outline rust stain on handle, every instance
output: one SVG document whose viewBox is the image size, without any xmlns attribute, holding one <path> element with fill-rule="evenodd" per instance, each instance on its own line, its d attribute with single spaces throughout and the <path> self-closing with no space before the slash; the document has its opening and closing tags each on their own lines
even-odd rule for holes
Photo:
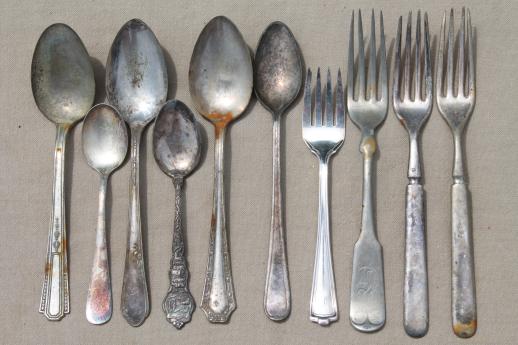
<svg viewBox="0 0 518 345">
<path fill-rule="evenodd" d="M 215 113 L 208 114 L 206 117 L 212 122 L 215 127 L 215 135 L 217 139 L 220 136 L 221 130 L 225 128 L 233 119 L 232 113 L 228 112 L 230 113 L 223 114 Z"/>
<path fill-rule="evenodd" d="M 454 324 L 453 327 L 454 333 L 458 336 L 462 338 L 467 338 L 471 337 L 475 334 L 477 327 L 477 321 L 478 320 L 475 319 L 471 320 L 467 323 L 461 323 L 459 322 Z"/>
</svg>

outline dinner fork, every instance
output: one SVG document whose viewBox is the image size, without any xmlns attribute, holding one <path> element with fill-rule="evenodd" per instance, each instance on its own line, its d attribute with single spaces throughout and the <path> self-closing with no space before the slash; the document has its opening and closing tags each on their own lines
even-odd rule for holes
<svg viewBox="0 0 518 345">
<path fill-rule="evenodd" d="M 338 319 L 338 312 L 334 279 L 330 241 L 329 220 L 328 213 L 329 209 L 328 200 L 328 163 L 331 156 L 342 146 L 345 136 L 345 119 L 344 96 L 340 69 L 338 72 L 335 107 L 333 115 L 333 94 L 331 82 L 331 76 L 329 68 L 327 74 L 327 83 L 325 91 L 325 109 L 322 103 L 320 69 L 318 69 L 315 93 L 315 115 L 312 120 L 311 70 L 308 69 L 305 86 L 303 119 L 302 124 L 304 141 L 308 147 L 319 159 L 319 198 L 318 227 L 315 259 L 310 306 L 310 320 L 321 325 L 326 325 Z"/>
<path fill-rule="evenodd" d="M 382 248 L 377 238 L 375 225 L 372 182 L 373 162 L 377 144 L 375 136 L 375 129 L 382 123 L 386 116 L 388 108 L 388 96 L 387 69 L 383 20 L 382 12 L 380 12 L 380 51 L 379 82 L 376 77 L 376 55 L 375 18 L 373 9 L 371 19 L 371 33 L 369 67 L 369 77 L 366 85 L 365 59 L 361 10 L 358 14 L 358 45 L 359 49 L 358 66 L 358 75 L 359 83 L 357 100 L 354 98 L 354 11 L 351 22 L 349 44 L 347 104 L 350 118 L 361 131 L 360 151 L 363 156 L 364 165 L 363 188 L 363 204 L 360 236 L 354 247 L 350 310 L 350 319 L 353 327 L 360 331 L 367 332 L 372 332 L 380 329 L 385 324 L 385 306 L 383 268 Z"/>
<path fill-rule="evenodd" d="M 451 216 L 452 232 L 452 313 L 453 331 L 458 337 L 467 338 L 473 336 L 477 327 L 475 287 L 470 200 L 470 194 L 468 189 L 463 156 L 464 149 L 462 139 L 463 131 L 475 106 L 475 76 L 474 53 L 471 20 L 469 9 L 467 13 L 467 37 L 465 37 L 466 24 L 464 7 L 463 9 L 458 39 L 457 69 L 454 73 L 454 11 L 450 11 L 447 50 L 445 46 L 446 12 L 444 14 L 442 23 L 438 56 L 436 86 L 436 96 L 438 109 L 448 124 L 453 134 L 454 147 L 453 183 L 451 191 L 452 212 Z M 443 73 L 444 58 L 447 53 L 446 74 Z M 464 55 L 467 46 L 467 57 Z M 457 83 L 453 82 L 456 75 Z M 467 58 L 467 70 L 465 64 Z"/>
<path fill-rule="evenodd" d="M 403 71 L 399 72 L 401 65 L 402 17 L 399 18 L 397 34 L 393 84 L 393 105 L 395 113 L 400 121 L 408 131 L 410 147 L 408 173 L 409 182 L 406 193 L 405 266 L 404 293 L 404 327 L 407 334 L 414 337 L 423 337 L 428 331 L 428 297 L 426 251 L 426 239 L 424 213 L 425 194 L 421 181 L 421 170 L 419 146 L 419 132 L 431 113 L 433 101 L 432 96 L 432 78 L 428 18 L 425 12 L 424 17 L 424 58 L 421 62 L 421 14 L 418 10 L 417 17 L 415 39 L 415 61 L 413 69 L 414 82 L 412 98 L 410 95 L 412 91 L 411 78 L 411 40 L 412 16 L 409 12 L 407 24 L 404 63 Z M 424 81 L 421 77 L 421 69 L 424 69 Z M 423 100 L 422 93 L 423 88 L 425 96 Z M 400 82 L 402 76 L 403 82 Z"/>
</svg>

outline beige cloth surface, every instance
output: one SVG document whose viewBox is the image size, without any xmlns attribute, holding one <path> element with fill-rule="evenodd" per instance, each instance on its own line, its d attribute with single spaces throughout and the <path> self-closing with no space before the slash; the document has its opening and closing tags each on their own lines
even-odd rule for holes
<svg viewBox="0 0 518 345">
<path fill-rule="evenodd" d="M 104 326 L 92 326 L 86 321 L 84 311 L 95 240 L 98 175 L 88 167 L 81 153 L 81 123 L 70 135 L 67 148 L 67 191 L 71 313 L 60 322 L 49 322 L 38 312 L 51 202 L 54 126 L 41 115 L 32 98 L 30 83 L 30 67 L 33 50 L 41 31 L 54 22 L 65 22 L 78 32 L 93 59 L 97 76 L 98 103 L 104 99 L 104 64 L 113 39 L 124 22 L 138 16 L 150 26 L 165 49 L 170 71 L 170 95 L 192 105 L 188 90 L 188 69 L 190 56 L 198 34 L 212 17 L 222 14 L 232 19 L 254 51 L 261 33 L 271 21 L 280 20 L 288 24 L 301 46 L 307 67 L 330 66 L 333 72 L 346 65 L 349 20 L 352 9 L 383 9 L 388 52 L 392 55 L 398 16 L 420 8 L 428 13 L 435 48 L 443 11 L 453 5 L 460 11 L 460 1 L 264 1 L 247 3 L 234 0 L 199 2 L 165 1 L 42 1 L 28 2 L 4 0 L 0 2 L 0 47 L 1 110 L 0 123 L 0 217 L 2 225 L 0 245 L 0 344 L 440 344 L 518 344 L 517 206 L 518 130 L 516 70 L 518 1 L 468 1 L 477 35 L 477 104 L 467 131 L 467 158 L 472 196 L 478 311 L 478 332 L 470 341 L 456 338 L 451 329 L 450 302 L 450 188 L 453 151 L 451 133 L 435 107 L 423 133 L 423 146 L 427 215 L 430 311 L 430 329 L 426 336 L 418 341 L 407 336 L 403 330 L 404 206 L 408 149 L 407 135 L 391 109 L 379 133 L 380 156 L 377 165 L 377 219 L 379 238 L 384 250 L 387 321 L 383 331 L 369 335 L 358 333 L 349 324 L 348 311 L 353 247 L 360 229 L 362 161 L 358 151 L 359 130 L 347 119 L 345 144 L 332 161 L 331 196 L 332 242 L 340 320 L 325 329 L 308 320 L 316 232 L 318 179 L 317 161 L 303 143 L 301 135 L 301 101 L 285 116 L 286 180 L 286 214 L 287 242 L 293 307 L 289 320 L 278 324 L 266 319 L 262 308 L 271 211 L 271 115 L 254 99 L 248 113 L 230 129 L 227 151 L 227 209 L 237 307 L 228 325 L 210 325 L 201 309 L 196 308 L 191 322 L 179 332 L 166 322 L 161 306 L 168 284 L 174 193 L 172 183 L 154 162 L 151 144 L 152 125 L 145 133 L 141 163 L 142 203 L 152 313 L 141 327 L 131 328 L 119 312 L 127 226 L 129 163 L 112 175 L 108 206 L 114 310 L 112 320 Z M 212 195 L 213 157 L 213 132 L 210 124 L 197 115 L 206 132 L 206 156 L 198 170 L 186 181 L 186 224 L 191 291 L 199 304 L 202 291 L 207 254 Z"/>
</svg>

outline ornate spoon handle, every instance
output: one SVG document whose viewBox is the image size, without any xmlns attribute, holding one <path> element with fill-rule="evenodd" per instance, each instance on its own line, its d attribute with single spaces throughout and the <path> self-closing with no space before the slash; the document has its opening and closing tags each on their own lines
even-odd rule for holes
<svg viewBox="0 0 518 345">
<path fill-rule="evenodd" d="M 273 129 L 273 186 L 272 209 L 272 218 L 270 236 L 268 264 L 264 300 L 264 309 L 266 314 L 271 320 L 278 321 L 287 318 L 291 310 L 290 297 L 290 291 L 286 253 L 283 220 L 282 195 L 281 178 L 280 151 L 280 115 L 275 115 Z"/>
<path fill-rule="evenodd" d="M 185 256 L 185 247 L 183 233 L 182 219 L 183 197 L 183 187 L 184 181 L 182 177 L 177 177 L 173 179 L 175 189 L 175 212 L 173 236 L 172 255 L 169 274 L 170 286 L 167 294 L 163 302 L 162 307 L 168 321 L 178 329 L 182 328 L 184 324 L 190 321 L 194 308 L 194 300 L 188 288 L 188 283 L 189 273 Z"/>
<path fill-rule="evenodd" d="M 209 245 L 209 253 L 204 288 L 201 305 L 201 309 L 205 312 L 209 321 L 215 323 L 227 322 L 231 314 L 236 308 L 230 262 L 230 255 L 227 240 L 227 232 L 225 220 L 224 185 L 224 149 L 225 127 L 216 127 L 215 154 L 215 172 L 213 210 L 211 225 Z"/>
<path fill-rule="evenodd" d="M 44 281 L 42 289 L 39 311 L 45 315 L 47 319 L 55 321 L 62 319 L 64 315 L 69 313 L 69 290 L 67 256 L 66 229 L 65 222 L 64 179 L 65 148 L 66 138 L 68 131 L 68 127 L 63 125 L 57 125 L 56 143 L 54 161 L 53 205 L 49 232 Z"/>
<path fill-rule="evenodd" d="M 129 222 L 128 237 L 121 301 L 121 309 L 123 316 L 131 326 L 138 326 L 142 324 L 149 313 L 149 303 L 145 271 L 141 229 L 140 206 L 139 183 L 139 150 L 142 127 L 131 127 L 131 164 L 130 197 Z"/>
</svg>

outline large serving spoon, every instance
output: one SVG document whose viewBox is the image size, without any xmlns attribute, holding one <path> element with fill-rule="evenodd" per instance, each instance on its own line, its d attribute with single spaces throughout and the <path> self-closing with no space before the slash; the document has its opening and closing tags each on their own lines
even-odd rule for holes
<svg viewBox="0 0 518 345">
<path fill-rule="evenodd" d="M 241 34 L 234 24 L 226 17 L 220 16 L 214 18 L 205 26 L 196 43 L 191 59 L 189 73 L 189 80 L 191 97 L 196 108 L 215 128 L 215 158 L 213 208 L 209 247 L 209 255 L 201 306 L 210 322 L 226 322 L 236 306 L 231 271 L 225 216 L 224 189 L 224 142 L 226 130 L 229 123 L 240 116 L 248 105 L 252 93 L 253 79 L 252 64 L 250 52 Z"/>
<path fill-rule="evenodd" d="M 149 313 L 149 300 L 146 279 L 142 241 L 140 209 L 139 178 L 139 152 L 141 135 L 146 125 L 156 117 L 167 97 L 168 83 L 167 70 L 162 50 L 155 36 L 148 26 L 140 20 L 134 19 L 126 23 L 120 30 L 113 42 L 108 58 L 106 69 L 106 92 L 109 103 L 115 107 L 130 127 L 131 135 L 131 166 L 130 189 L 129 226 L 123 285 L 121 300 L 121 310 L 124 317 L 131 326 L 140 326 Z"/>
<path fill-rule="evenodd" d="M 64 166 L 66 137 L 69 130 L 74 123 L 83 118 L 93 104 L 95 93 L 95 84 L 93 70 L 89 56 L 79 36 L 68 26 L 64 24 L 53 24 L 44 31 L 39 39 L 34 52 L 31 71 L 31 79 L 33 95 L 39 109 L 57 128 L 54 165 L 53 203 L 48 241 L 44 280 L 39 311 L 45 315 L 49 320 L 60 320 L 65 314 L 69 313 L 69 288 L 67 258 L 67 245 L 66 240 L 64 186 Z"/>
<path fill-rule="evenodd" d="M 183 191 L 184 179 L 195 169 L 199 162 L 202 142 L 194 115 L 186 105 L 180 101 L 174 100 L 166 103 L 156 119 L 153 134 L 153 149 L 155 159 L 162 171 L 172 178 L 175 189 L 175 212 L 172 249 L 173 254 L 170 263 L 169 279 L 170 283 L 169 289 L 162 306 L 167 320 L 178 329 L 191 320 L 191 316 L 194 309 L 194 301 L 188 287 L 189 272 L 185 255 L 185 248 L 182 221 L 182 211 L 184 206 Z"/>
<path fill-rule="evenodd" d="M 291 307 L 283 218 L 281 175 L 281 134 L 281 116 L 298 95 L 302 84 L 303 73 L 301 52 L 293 35 L 287 26 L 281 22 L 273 22 L 264 31 L 259 41 L 255 56 L 254 75 L 254 88 L 258 99 L 271 113 L 273 117 L 273 181 L 272 212 L 268 264 L 264 300 L 264 309 L 266 314 L 271 320 L 279 321 L 288 317 Z"/>
<path fill-rule="evenodd" d="M 112 297 L 108 250 L 106 236 L 105 203 L 108 181 L 110 174 L 121 165 L 127 153 L 128 147 L 128 136 L 126 124 L 114 108 L 106 104 L 98 104 L 91 109 L 85 118 L 82 130 L 82 143 L 83 153 L 89 166 L 100 174 L 99 199 L 98 220 L 96 230 L 96 247 L 86 305 L 86 319 L 93 324 L 101 324 L 107 322 L 112 316 Z"/>
</svg>

